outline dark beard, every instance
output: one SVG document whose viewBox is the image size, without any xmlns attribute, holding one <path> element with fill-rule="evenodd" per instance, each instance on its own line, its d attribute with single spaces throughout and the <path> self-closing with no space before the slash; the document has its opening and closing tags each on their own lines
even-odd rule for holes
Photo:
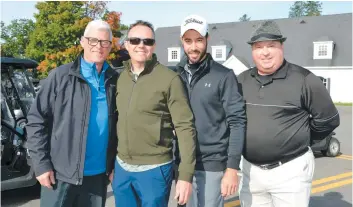
<svg viewBox="0 0 353 207">
<path fill-rule="evenodd" d="M 185 51 L 184 49 L 185 56 L 186 55 L 188 58 L 188 63 L 193 64 L 195 64 L 201 62 L 206 55 L 207 51 L 208 42 L 206 42 L 206 46 L 204 51 L 201 52 L 199 51 L 198 50 L 196 51 L 201 53 L 199 54 L 201 54 L 199 59 L 195 62 L 191 62 L 191 61 L 188 55 Z"/>
</svg>

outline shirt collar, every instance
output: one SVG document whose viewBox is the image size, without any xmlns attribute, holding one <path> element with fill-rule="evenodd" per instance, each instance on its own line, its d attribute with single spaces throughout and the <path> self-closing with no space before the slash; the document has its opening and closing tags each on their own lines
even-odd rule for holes
<svg viewBox="0 0 353 207">
<path fill-rule="evenodd" d="M 83 70 L 88 69 L 94 69 L 94 71 L 97 71 L 96 65 L 95 63 L 87 62 L 83 57 L 82 55 L 81 57 L 81 67 Z M 109 66 L 107 62 L 105 60 L 102 67 L 102 71 L 100 72 L 104 73 L 107 69 Z"/>
</svg>

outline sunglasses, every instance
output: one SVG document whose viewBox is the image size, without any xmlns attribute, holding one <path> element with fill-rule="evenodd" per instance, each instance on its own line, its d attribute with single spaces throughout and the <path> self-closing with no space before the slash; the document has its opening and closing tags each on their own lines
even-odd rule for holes
<svg viewBox="0 0 353 207">
<path fill-rule="evenodd" d="M 130 44 L 135 45 L 139 45 L 141 42 L 142 41 L 144 45 L 149 46 L 153 46 L 155 42 L 155 39 L 147 38 L 143 39 L 141 38 L 134 37 L 130 38 L 126 38 L 128 39 L 125 41 L 129 41 Z"/>
</svg>

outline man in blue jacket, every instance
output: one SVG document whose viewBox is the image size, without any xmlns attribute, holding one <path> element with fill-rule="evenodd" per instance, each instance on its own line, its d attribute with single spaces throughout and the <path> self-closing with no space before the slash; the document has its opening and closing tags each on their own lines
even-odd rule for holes
<svg viewBox="0 0 353 207">
<path fill-rule="evenodd" d="M 238 177 L 237 175 L 243 147 L 243 143 L 245 132 L 246 118 L 243 97 L 239 94 L 237 79 L 233 71 L 214 61 L 209 53 L 206 52 L 209 36 L 207 23 L 205 19 L 196 15 L 192 15 L 185 18 L 181 26 L 181 40 L 185 53 L 185 57 L 176 67 L 187 89 L 191 106 L 195 117 L 195 122 L 197 134 L 196 157 L 196 161 L 195 172 L 193 180 L 193 192 L 187 206 L 202 207 L 206 206 L 213 207 L 223 207 L 224 203 L 224 197 L 231 195 L 235 193 L 238 185 Z"/>
<path fill-rule="evenodd" d="M 75 206 L 80 207 L 105 207 L 108 177 L 113 169 L 117 146 L 117 140 L 115 126 L 116 122 L 115 105 L 115 86 L 118 75 L 105 61 L 111 49 L 112 41 L 112 32 L 109 24 L 100 20 L 94 20 L 88 24 L 81 39 L 81 44 L 84 51 L 74 62 L 60 66 L 52 71 L 42 86 L 28 114 L 28 123 L 26 127 L 28 135 L 28 147 L 36 177 L 42 186 L 41 193 L 41 207 L 48 207 Z"/>
</svg>

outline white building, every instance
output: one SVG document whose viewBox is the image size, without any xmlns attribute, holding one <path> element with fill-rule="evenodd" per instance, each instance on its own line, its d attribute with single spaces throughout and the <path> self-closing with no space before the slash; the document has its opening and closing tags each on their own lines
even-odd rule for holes
<svg viewBox="0 0 353 207">
<path fill-rule="evenodd" d="M 352 61 L 352 13 L 343 14 L 280 19 L 274 20 L 279 26 L 282 33 L 287 39 L 284 43 L 284 55 L 286 60 L 310 70 L 315 74 L 324 78 L 324 83 L 329 91 L 334 102 L 353 102 L 352 90 L 353 84 Z M 246 43 L 250 38 L 252 32 L 259 21 L 249 21 L 247 22 L 236 22 L 209 24 L 209 30 L 210 40 L 208 44 L 208 51 L 216 61 L 235 71 L 235 74 L 239 74 L 245 70 L 254 66 L 251 55 L 251 47 Z M 159 61 L 168 66 L 175 66 L 180 60 L 184 53 L 180 43 L 180 27 L 166 27 L 156 29 L 156 42 L 157 40 L 156 53 Z"/>
</svg>

